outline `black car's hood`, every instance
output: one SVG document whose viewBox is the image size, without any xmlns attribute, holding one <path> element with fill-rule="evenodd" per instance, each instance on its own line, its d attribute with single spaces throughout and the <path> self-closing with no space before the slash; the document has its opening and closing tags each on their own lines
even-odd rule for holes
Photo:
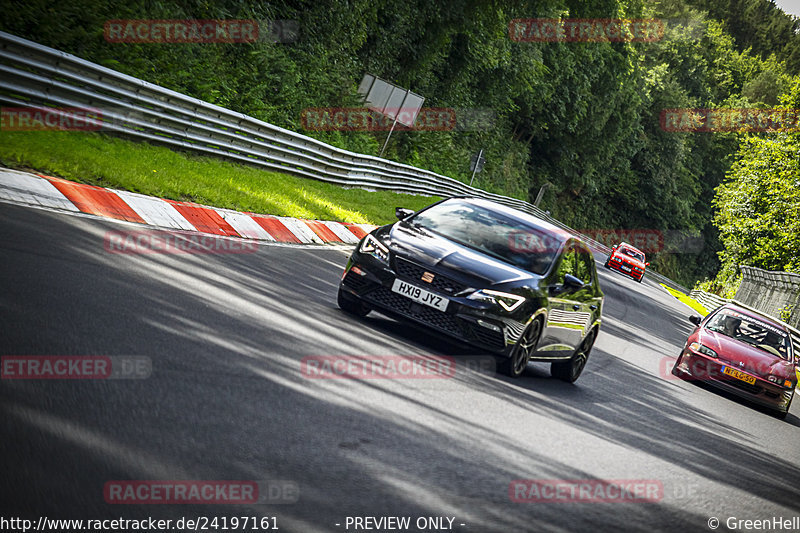
<svg viewBox="0 0 800 533">
<path fill-rule="evenodd" d="M 389 239 L 387 243 L 394 253 L 425 266 L 429 266 L 442 273 L 448 272 L 452 275 L 475 286 L 491 286 L 527 280 L 539 279 L 540 277 L 528 271 L 516 267 L 473 249 L 449 240 L 424 229 L 418 228 L 406 223 L 400 222 L 387 228 Z"/>
</svg>

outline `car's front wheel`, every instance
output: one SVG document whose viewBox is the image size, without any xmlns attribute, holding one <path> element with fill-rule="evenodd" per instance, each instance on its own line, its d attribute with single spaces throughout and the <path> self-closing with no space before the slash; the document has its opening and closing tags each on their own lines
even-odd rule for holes
<svg viewBox="0 0 800 533">
<path fill-rule="evenodd" d="M 551 375 L 556 378 L 569 383 L 575 382 L 580 376 L 586 364 L 587 360 L 595 339 L 596 334 L 594 329 L 584 340 L 569 360 L 561 362 L 555 362 L 551 364 Z"/>
<path fill-rule="evenodd" d="M 535 352 L 538 344 L 542 326 L 540 319 L 534 319 L 523 332 L 513 349 L 510 357 L 500 362 L 498 368 L 502 373 L 514 378 L 519 377 L 524 371 L 531 357 Z"/>
<path fill-rule="evenodd" d="M 787 406 L 786 411 L 775 411 L 775 413 L 774 413 L 777 418 L 781 420 L 785 420 L 789 412 L 793 398 L 794 397 L 791 398 Z"/>
<path fill-rule="evenodd" d="M 338 292 L 337 301 L 339 307 L 346 312 L 361 317 L 365 317 L 371 310 L 371 308 L 348 294 L 340 288 Z"/>
</svg>

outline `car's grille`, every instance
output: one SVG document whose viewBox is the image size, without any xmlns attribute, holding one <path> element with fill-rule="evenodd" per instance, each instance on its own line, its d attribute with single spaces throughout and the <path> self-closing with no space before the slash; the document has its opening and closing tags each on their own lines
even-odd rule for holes
<svg viewBox="0 0 800 533">
<path fill-rule="evenodd" d="M 460 319 L 437 310 L 416 303 L 407 298 L 399 295 L 384 287 L 379 287 L 374 291 L 367 293 L 364 297 L 384 306 L 389 309 L 407 316 L 411 317 L 424 323 L 463 337 L 464 331 Z"/>
<path fill-rule="evenodd" d="M 344 277 L 343 283 L 357 290 L 362 289 L 368 282 L 364 277 L 354 273 L 350 270 Z"/>
<path fill-rule="evenodd" d="M 399 295 L 382 286 L 381 286 L 372 291 L 365 294 L 364 297 L 388 308 L 403 313 L 407 313 L 411 303 L 413 303 L 409 299 Z"/>
<path fill-rule="evenodd" d="M 438 328 L 455 334 L 460 336 L 464 334 L 464 330 L 461 320 L 451 315 L 426 307 L 422 307 L 412 314 L 414 317 L 426 323 Z"/>
<path fill-rule="evenodd" d="M 497 350 L 505 348 L 505 341 L 502 333 L 492 331 L 464 320 L 460 318 L 414 302 L 382 286 L 374 290 L 366 293 L 363 297 L 369 302 L 373 302 L 381 306 L 434 328 L 447 332 L 469 342 L 476 343 Z"/>
<path fill-rule="evenodd" d="M 430 284 L 421 281 L 422 277 L 425 273 L 430 271 L 421 266 L 400 257 L 395 257 L 395 270 L 398 276 L 405 279 L 416 282 L 417 284 L 430 285 L 432 288 L 440 293 L 449 294 L 456 294 L 468 288 L 468 286 L 442 275 L 432 272 L 434 278 Z"/>
<path fill-rule="evenodd" d="M 478 325 L 472 326 L 471 331 L 475 337 L 480 343 L 496 349 L 501 349 L 505 347 L 505 340 L 503 334 L 500 332 L 493 331 Z"/>
</svg>

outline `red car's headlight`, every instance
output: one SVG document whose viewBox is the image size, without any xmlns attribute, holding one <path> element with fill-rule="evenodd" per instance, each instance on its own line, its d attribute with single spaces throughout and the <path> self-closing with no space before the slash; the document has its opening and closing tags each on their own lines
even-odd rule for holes
<svg viewBox="0 0 800 533">
<path fill-rule="evenodd" d="M 718 354 L 714 350 L 698 342 L 694 342 L 689 346 L 692 350 L 702 354 L 710 357 L 717 358 Z"/>
<path fill-rule="evenodd" d="M 794 388 L 794 383 L 790 380 L 780 376 L 770 375 L 766 378 L 771 382 L 777 384 L 785 388 Z"/>
</svg>

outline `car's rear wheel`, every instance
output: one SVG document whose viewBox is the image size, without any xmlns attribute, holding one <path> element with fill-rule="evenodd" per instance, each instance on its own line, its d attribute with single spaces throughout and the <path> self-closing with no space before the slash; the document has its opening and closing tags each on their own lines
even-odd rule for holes
<svg viewBox="0 0 800 533">
<path fill-rule="evenodd" d="M 540 319 L 534 319 L 523 332 L 513 349 L 510 357 L 501 361 L 498 365 L 498 368 L 502 373 L 514 378 L 519 377 L 524 371 L 531 357 L 535 353 L 538 343 L 542 327 Z"/>
<path fill-rule="evenodd" d="M 594 329 L 584 340 L 569 360 L 561 362 L 555 362 L 551 364 L 551 375 L 556 378 L 569 383 L 574 383 L 580 376 L 586 364 L 596 336 Z"/>
<path fill-rule="evenodd" d="M 371 310 L 371 308 L 362 302 L 356 299 L 341 289 L 339 288 L 337 299 L 338 306 L 346 312 L 361 317 L 365 317 Z"/>
</svg>

